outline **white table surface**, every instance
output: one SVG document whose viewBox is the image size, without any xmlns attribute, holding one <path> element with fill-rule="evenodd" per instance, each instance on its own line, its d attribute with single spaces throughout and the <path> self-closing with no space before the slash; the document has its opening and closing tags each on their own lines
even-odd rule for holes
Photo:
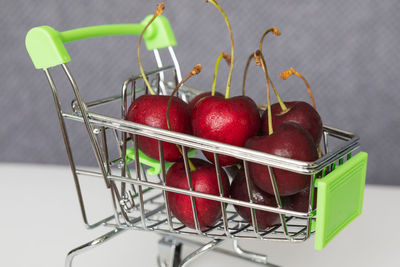
<svg viewBox="0 0 400 267">
<path fill-rule="evenodd" d="M 66 254 L 70 250 L 105 233 L 112 229 L 102 227 L 92 230 L 86 230 L 83 225 L 70 169 L 65 166 L 0 164 L 1 175 L 0 180 L 0 201 L 1 209 L 0 232 L 0 266 L 8 267 L 63 266 Z M 363 214 L 338 235 L 323 251 L 314 251 L 313 246 L 313 238 L 300 244 L 293 244 L 273 242 L 249 241 L 243 242 L 244 248 L 267 254 L 272 263 L 284 266 L 386 266 L 400 266 L 400 231 L 398 225 L 400 221 L 400 187 L 366 185 Z M 73 267 L 90 266 L 157 266 L 156 261 L 158 235 L 148 232 L 128 231 L 105 244 L 76 257 Z M 104 186 L 101 180 L 88 178 L 82 182 L 90 207 L 89 216 L 100 214 L 109 208 L 110 204 L 107 194 L 97 194 L 93 192 L 103 191 Z M 261 266 L 214 252 L 209 252 L 206 256 L 195 260 L 190 266 Z M 222 247 L 229 248 L 231 242 L 226 242 Z"/>
</svg>

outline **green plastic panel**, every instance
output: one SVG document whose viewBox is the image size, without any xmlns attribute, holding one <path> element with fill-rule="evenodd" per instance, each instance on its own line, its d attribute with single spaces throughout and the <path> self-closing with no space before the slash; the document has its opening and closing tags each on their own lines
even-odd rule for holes
<svg viewBox="0 0 400 267">
<path fill-rule="evenodd" d="M 139 35 L 145 26 L 145 24 L 153 15 L 149 15 L 139 24 L 125 24 L 103 25 L 80 28 L 63 32 L 59 32 L 49 26 L 41 26 L 33 28 L 27 33 L 25 41 L 26 48 L 36 69 L 43 69 L 52 67 L 69 62 L 71 59 L 64 45 L 66 43 L 84 39 L 104 36 L 125 35 Z M 175 46 L 177 43 L 168 19 L 163 16 L 158 16 L 148 28 L 143 36 L 147 49 L 151 50 L 156 49 L 162 49 L 171 46 Z"/>
<path fill-rule="evenodd" d="M 317 207 L 315 233 L 315 241 L 314 246 L 316 250 L 321 250 L 342 230 L 352 221 L 361 214 L 363 203 L 366 173 L 368 154 L 364 152 L 360 152 L 342 165 L 336 165 L 335 170 L 330 173 L 325 177 L 317 180 Z"/>
</svg>

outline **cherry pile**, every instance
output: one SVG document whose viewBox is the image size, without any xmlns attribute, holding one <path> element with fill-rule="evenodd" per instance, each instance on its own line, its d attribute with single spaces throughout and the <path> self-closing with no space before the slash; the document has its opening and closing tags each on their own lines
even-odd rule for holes
<svg viewBox="0 0 400 267">
<path fill-rule="evenodd" d="M 150 85 L 143 70 L 140 59 L 140 46 L 143 35 L 148 27 L 164 10 L 164 3 L 159 4 L 153 18 L 148 22 L 138 40 L 137 55 L 142 76 L 150 93 L 139 97 L 130 105 L 126 118 L 130 121 L 154 127 L 187 134 L 227 144 L 256 150 L 283 157 L 304 161 L 314 161 L 321 155 L 320 142 L 322 134 L 322 121 L 316 109 L 315 102 L 309 86 L 305 78 L 292 68 L 282 73 L 281 78 L 286 79 L 293 75 L 299 76 L 306 84 L 313 105 L 300 101 L 283 102 L 269 75 L 262 49 L 263 38 L 270 32 L 280 36 L 280 31 L 276 28 L 270 28 L 261 37 L 259 48 L 248 57 L 243 80 L 243 95 L 230 97 L 230 88 L 235 55 L 232 30 L 226 14 L 215 0 L 209 0 L 220 12 L 223 16 L 230 34 L 231 46 L 231 54 L 222 53 L 218 56 L 215 67 L 212 90 L 199 95 L 187 104 L 175 95 L 180 86 L 191 77 L 201 72 L 201 65 L 196 65 L 192 70 L 176 87 L 171 96 L 156 95 Z M 194 191 L 213 195 L 226 197 L 249 202 L 248 189 L 241 160 L 230 156 L 218 155 L 221 176 L 222 190 L 221 195 L 218 185 L 218 180 L 213 153 L 203 151 L 204 156 L 209 162 L 194 157 L 185 162 L 182 157 L 182 152 L 179 146 L 166 142 L 161 142 L 165 161 L 175 162 L 168 171 L 166 177 L 166 185 L 177 188 L 190 189 L 186 172 L 189 165 L 191 185 Z M 284 208 L 308 213 L 310 177 L 276 168 L 271 169 L 276 180 L 273 184 L 267 166 L 249 162 L 248 166 L 251 192 L 254 203 L 277 207 L 275 193 L 278 191 Z M 170 210 L 175 217 L 188 227 L 205 231 L 217 223 L 221 218 L 221 206 L 220 202 L 195 197 L 196 212 L 199 224 L 195 224 L 190 196 L 168 191 L 167 197 Z M 265 75 L 267 98 L 266 107 L 261 116 L 259 107 L 251 98 L 245 95 L 245 86 L 247 70 L 253 60 L 263 71 Z M 151 158 L 159 160 L 159 148 L 157 140 L 146 137 L 138 136 L 136 141 L 140 150 Z M 215 91 L 215 83 L 220 61 L 223 57 L 230 68 L 224 95 Z M 264 229 L 280 223 L 280 214 L 263 211 L 256 211 L 258 229 Z M 223 167 L 236 165 L 239 170 L 238 174 L 234 177 L 231 185 Z M 250 209 L 235 205 L 238 214 L 248 222 L 252 222 Z M 271 105 L 270 94 L 271 87 L 279 102 Z"/>
</svg>

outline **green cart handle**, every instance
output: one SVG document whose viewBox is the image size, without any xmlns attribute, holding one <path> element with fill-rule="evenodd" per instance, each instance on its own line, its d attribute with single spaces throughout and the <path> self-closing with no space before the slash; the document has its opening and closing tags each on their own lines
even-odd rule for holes
<svg viewBox="0 0 400 267">
<path fill-rule="evenodd" d="M 27 50 L 36 69 L 45 69 L 69 62 L 71 59 L 64 45 L 66 43 L 96 37 L 122 35 L 139 35 L 153 15 L 149 15 L 140 24 L 125 24 L 103 25 L 80 28 L 62 32 L 59 32 L 49 26 L 41 26 L 33 28 L 27 33 L 25 42 Z M 153 22 L 146 31 L 143 37 L 148 50 L 161 49 L 171 46 L 176 46 L 177 43 L 168 19 L 163 16 L 158 16 Z"/>
</svg>

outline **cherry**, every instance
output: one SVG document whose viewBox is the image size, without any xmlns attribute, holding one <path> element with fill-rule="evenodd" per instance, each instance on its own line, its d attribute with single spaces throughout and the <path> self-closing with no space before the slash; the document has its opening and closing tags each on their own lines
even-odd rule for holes
<svg viewBox="0 0 400 267">
<path fill-rule="evenodd" d="M 309 131 L 318 147 L 318 152 L 320 157 L 322 155 L 320 143 L 322 136 L 323 130 L 323 126 L 321 118 L 317 111 L 316 104 L 309 84 L 305 77 L 291 67 L 287 71 L 282 72 L 280 76 L 282 80 L 288 79 L 291 75 L 295 75 L 301 78 L 304 82 L 307 88 L 307 91 L 312 102 L 312 106 L 307 103 L 300 101 L 290 102 L 286 103 L 288 106 L 289 111 L 280 110 L 279 112 L 279 108 L 275 107 L 276 113 L 273 112 L 273 114 L 281 114 L 280 118 L 276 121 L 292 121 L 298 123 L 308 131 Z M 286 112 L 293 113 L 298 113 L 294 115 L 285 115 Z"/>
<path fill-rule="evenodd" d="M 222 51 L 218 57 L 215 64 L 214 75 L 213 81 L 212 84 L 212 88 L 211 92 L 205 92 L 198 95 L 192 99 L 189 103 L 191 110 L 193 110 L 194 106 L 200 101 L 204 98 L 208 96 L 213 96 L 215 95 L 223 97 L 224 96 L 220 93 L 215 91 L 216 81 L 218 72 L 219 64 L 222 58 L 224 58 L 226 62 L 230 67 L 231 63 L 231 57 L 227 54 L 223 52 Z"/>
<path fill-rule="evenodd" d="M 218 196 L 220 195 L 219 191 L 217 175 L 215 166 L 201 159 L 192 158 L 191 160 L 196 170 L 191 170 L 190 173 L 192 185 L 194 191 Z M 173 215 L 187 227 L 195 229 L 195 224 L 190 196 L 178 193 L 168 192 L 168 201 L 170 209 Z M 217 201 L 196 197 L 195 201 L 200 230 L 205 231 L 214 225 L 220 220 L 222 213 L 221 208 L 221 204 Z M 166 185 L 176 188 L 189 189 L 184 162 L 181 160 L 174 163 L 168 171 L 166 177 Z M 229 195 L 229 181 L 227 176 L 221 167 L 221 176 L 224 197 Z"/>
<path fill-rule="evenodd" d="M 242 90 L 244 96 L 245 90 L 245 85 L 248 68 L 252 58 L 254 58 L 257 65 L 261 66 L 265 74 L 267 85 L 272 87 L 277 98 L 278 102 L 271 106 L 272 124 L 272 128 L 277 128 L 281 123 L 288 122 L 293 122 L 297 123 L 310 132 L 315 143 L 319 144 L 322 136 L 323 128 L 321 117 L 316 110 L 315 101 L 308 83 L 306 79 L 302 75 L 292 68 L 282 73 L 281 78 L 285 80 L 294 74 L 302 78 L 306 85 L 308 92 L 314 106 L 312 106 L 305 102 L 301 101 L 287 102 L 283 102 L 280 96 L 268 74 L 268 69 L 262 51 L 263 40 L 268 33 L 272 32 L 276 37 L 282 34 L 277 28 L 273 27 L 265 31 L 260 40 L 259 45 L 259 49 L 253 57 L 249 57 L 245 69 L 244 73 Z M 268 115 L 266 110 L 262 116 L 262 134 L 266 134 L 267 132 Z"/>
<path fill-rule="evenodd" d="M 129 108 L 126 119 L 130 121 L 162 129 L 168 129 L 166 115 L 169 96 L 157 95 L 142 95 L 133 102 Z M 191 134 L 192 132 L 190 121 L 190 110 L 187 104 L 177 97 L 173 97 L 173 98 L 169 112 L 171 126 L 171 130 L 182 133 Z M 138 148 L 149 157 L 159 160 L 158 141 L 155 139 L 139 135 L 137 136 L 138 142 Z M 166 142 L 162 142 L 162 146 L 165 160 L 173 162 L 181 158 L 182 156 L 177 146 L 174 144 Z"/>
<path fill-rule="evenodd" d="M 193 134 L 196 136 L 238 146 L 243 146 L 248 138 L 258 134 L 260 125 L 260 119 L 257 106 L 253 100 L 245 96 L 240 96 L 229 98 L 230 87 L 234 62 L 234 46 L 233 35 L 230 23 L 225 13 L 219 5 L 213 0 L 208 0 L 217 7 L 223 16 L 227 25 L 230 34 L 231 46 L 231 62 L 227 82 L 225 98 L 218 96 L 211 96 L 203 98 L 194 108 L 192 114 L 192 122 Z M 238 159 L 220 154 L 219 159 L 222 166 L 232 165 L 238 163 Z M 213 154 L 207 152 L 203 152 L 210 161 L 214 160 Z"/>
<path fill-rule="evenodd" d="M 141 40 L 145 31 L 157 16 L 161 15 L 164 9 L 164 3 L 162 2 L 157 7 L 157 9 L 150 21 L 147 23 L 139 37 L 137 49 L 137 53 L 140 71 L 143 78 L 151 94 L 152 95 L 142 95 L 132 102 L 127 112 L 126 119 L 130 121 L 162 129 L 168 129 L 168 117 L 170 117 L 170 130 L 183 133 L 190 134 L 192 133 L 190 121 L 190 107 L 183 101 L 176 97 L 172 98 L 168 116 L 167 115 L 167 108 L 170 96 L 156 95 L 151 87 L 144 72 L 140 58 L 140 50 Z M 158 140 L 138 135 L 137 141 L 138 143 L 138 148 L 151 158 L 159 160 Z M 175 161 L 181 158 L 182 156 L 177 146 L 174 144 L 163 142 L 162 143 L 165 161 Z"/>
<path fill-rule="evenodd" d="M 309 132 L 299 125 L 295 123 L 289 122 L 282 123 L 274 133 L 272 118 L 270 95 L 270 83 L 265 67 L 265 63 L 261 51 L 257 50 L 254 54 L 256 61 L 260 62 L 266 75 L 267 95 L 267 119 L 268 135 L 252 137 L 246 143 L 246 147 L 272 154 L 288 158 L 304 161 L 315 161 L 318 157 L 316 146 Z M 279 194 L 283 196 L 290 195 L 297 193 L 304 189 L 309 185 L 310 177 L 296 173 L 280 169 L 272 169 L 276 180 Z M 267 166 L 249 162 L 249 167 L 250 175 L 254 183 L 263 190 L 274 195 L 273 185 L 270 178 L 269 171 Z"/>
<path fill-rule="evenodd" d="M 293 195 L 286 197 L 283 198 L 283 208 L 290 210 L 301 212 L 308 212 L 309 210 L 309 197 L 310 193 L 309 188 L 307 188 Z M 317 208 L 316 207 L 317 194 L 317 190 L 315 188 L 314 190 L 313 209 Z"/>
<path fill-rule="evenodd" d="M 240 170 L 236 177 L 234 179 L 231 185 L 230 192 L 231 198 L 248 202 L 250 201 L 244 172 L 243 170 Z M 267 228 L 280 223 L 280 217 L 278 213 L 256 210 L 256 216 L 258 229 L 263 230 Z M 274 196 L 270 194 L 266 193 L 253 184 L 251 185 L 252 189 L 252 197 L 255 204 L 260 204 L 269 206 L 273 207 L 277 207 L 276 201 Z M 252 223 L 251 209 L 238 205 L 234 205 L 234 207 L 240 216 L 246 220 L 247 222 Z"/>
<path fill-rule="evenodd" d="M 309 104 L 305 102 L 301 101 L 294 101 L 290 102 L 284 102 L 287 108 L 284 112 L 278 103 L 273 104 L 271 107 L 271 112 L 273 117 L 272 122 L 273 128 L 278 128 L 282 123 L 287 122 L 293 122 L 298 124 L 310 133 L 315 143 L 318 145 L 321 139 L 323 130 L 322 125 L 322 121 L 320 116 L 316 110 Z M 268 115 L 265 111 L 262 116 L 262 133 L 266 134 L 267 131 Z"/>
<path fill-rule="evenodd" d="M 212 95 L 212 92 L 205 92 L 200 94 L 199 94 L 190 101 L 189 104 L 190 109 L 193 110 L 196 104 L 204 99 L 204 98 Z M 215 92 L 215 95 L 218 96 L 223 97 L 223 95 L 221 93 L 217 92 Z"/>
<path fill-rule="evenodd" d="M 288 158 L 304 161 L 313 161 L 319 158 L 316 147 L 310 134 L 299 125 L 291 122 L 287 122 L 280 125 L 276 131 L 270 135 L 253 137 L 246 142 L 246 147 L 271 154 Z M 274 173 L 280 195 L 285 196 L 297 193 L 309 186 L 310 180 L 309 176 L 296 173 L 280 169 L 273 168 Z M 249 162 L 250 175 L 254 183 L 261 189 L 268 193 L 273 194 L 274 192 L 267 166 Z"/>
<path fill-rule="evenodd" d="M 252 99 L 246 96 L 239 96 L 226 99 L 219 96 L 212 96 L 205 98 L 196 105 L 192 113 L 192 126 L 194 135 L 203 138 L 243 147 L 245 143 L 250 137 L 254 136 L 259 132 L 260 122 L 259 112 L 255 103 Z M 219 161 L 222 166 L 232 165 L 238 163 L 239 159 L 224 155 L 219 155 Z M 214 158 L 212 153 L 203 151 L 208 160 L 213 161 Z"/>
</svg>

